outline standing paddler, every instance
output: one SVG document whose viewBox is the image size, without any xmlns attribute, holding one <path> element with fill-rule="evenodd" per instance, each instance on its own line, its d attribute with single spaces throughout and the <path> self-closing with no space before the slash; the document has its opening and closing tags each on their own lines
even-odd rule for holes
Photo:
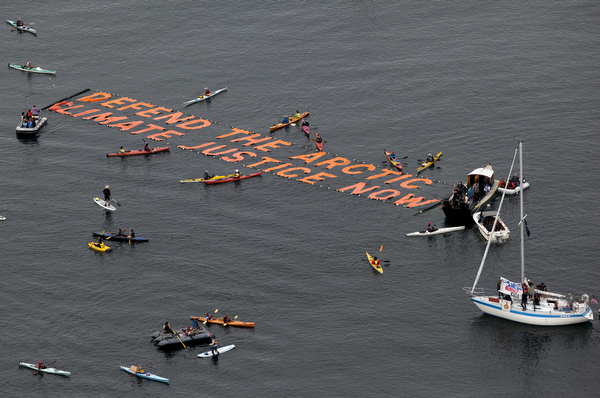
<svg viewBox="0 0 600 398">
<path fill-rule="evenodd" d="M 103 191 L 104 196 L 105 206 L 109 206 L 110 204 L 111 193 L 109 189 L 109 185 L 106 185 Z"/>
</svg>

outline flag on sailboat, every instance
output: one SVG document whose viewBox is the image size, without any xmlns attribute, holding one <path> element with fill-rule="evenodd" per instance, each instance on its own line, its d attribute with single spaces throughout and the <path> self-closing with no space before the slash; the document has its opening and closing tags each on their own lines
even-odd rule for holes
<svg viewBox="0 0 600 398">
<path fill-rule="evenodd" d="M 594 294 L 591 300 L 591 303 L 595 303 L 598 307 L 599 304 L 598 301 L 595 296 Z"/>
</svg>

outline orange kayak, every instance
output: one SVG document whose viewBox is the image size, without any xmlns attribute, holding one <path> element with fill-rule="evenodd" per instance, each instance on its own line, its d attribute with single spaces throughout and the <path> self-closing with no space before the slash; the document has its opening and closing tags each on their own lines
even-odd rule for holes
<svg viewBox="0 0 600 398">
<path fill-rule="evenodd" d="M 240 321 L 232 320 L 227 323 L 227 326 L 246 327 L 254 327 L 256 323 L 252 322 L 244 322 Z M 209 319 L 207 323 L 218 324 L 224 324 L 222 316 L 221 318 L 215 318 L 210 320 Z M 190 316 L 191 321 L 192 320 L 198 320 L 202 322 L 206 321 L 206 317 L 200 317 Z"/>
</svg>

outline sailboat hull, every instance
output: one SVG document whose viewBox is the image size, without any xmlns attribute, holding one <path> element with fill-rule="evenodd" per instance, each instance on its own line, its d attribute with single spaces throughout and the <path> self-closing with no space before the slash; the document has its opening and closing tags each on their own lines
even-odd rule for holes
<svg viewBox="0 0 600 398">
<path fill-rule="evenodd" d="M 523 311 L 521 306 L 515 302 L 511 305 L 510 301 L 500 300 L 498 298 L 489 296 L 478 296 L 470 298 L 475 305 L 486 314 L 525 324 L 543 326 L 563 326 L 589 322 L 593 321 L 593 310 L 586 304 L 583 311 L 562 311 L 554 309 L 554 306 L 546 302 L 542 302 L 534 312 L 531 304 L 527 304 L 527 310 Z"/>
</svg>

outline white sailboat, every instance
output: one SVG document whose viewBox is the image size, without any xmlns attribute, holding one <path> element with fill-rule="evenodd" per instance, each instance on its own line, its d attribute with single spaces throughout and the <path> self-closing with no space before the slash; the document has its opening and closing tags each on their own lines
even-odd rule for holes
<svg viewBox="0 0 600 398">
<path fill-rule="evenodd" d="M 580 297 L 575 296 L 552 293 L 536 288 L 535 292 L 539 302 L 529 299 L 526 303 L 522 303 L 521 299 L 523 295 L 527 296 L 527 292 L 523 292 L 523 284 L 529 281 L 525 278 L 524 259 L 524 241 L 525 217 L 523 213 L 523 197 L 524 192 L 520 192 L 520 212 L 521 220 L 520 224 L 521 240 L 521 282 L 514 283 L 504 278 L 499 278 L 500 288 L 498 294 L 490 296 L 485 294 L 482 288 L 476 287 L 480 277 L 491 242 L 489 240 L 473 286 L 465 289 L 473 303 L 485 313 L 512 321 L 531 325 L 550 326 L 557 326 L 570 325 L 593 321 L 593 312 L 589 304 L 589 296 L 585 294 Z M 517 150 L 520 154 L 520 166 L 521 178 L 523 178 L 522 153 L 522 141 L 520 141 L 514 156 L 510 174 L 516 158 Z M 506 193 L 503 193 L 498 211 L 499 213 Z"/>
</svg>

